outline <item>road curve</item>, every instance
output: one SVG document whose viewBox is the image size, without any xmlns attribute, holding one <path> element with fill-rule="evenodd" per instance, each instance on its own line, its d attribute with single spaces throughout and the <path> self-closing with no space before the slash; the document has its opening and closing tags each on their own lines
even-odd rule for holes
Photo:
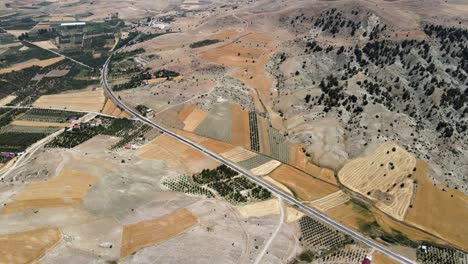
<svg viewBox="0 0 468 264">
<path fill-rule="evenodd" d="M 371 247 L 381 253 L 401 263 L 408 264 L 416 263 L 411 260 L 391 251 L 385 247 L 367 238 L 355 231 L 343 225 L 323 214 L 317 210 L 307 206 L 295 198 L 278 190 L 268 183 L 250 173 L 249 171 L 213 152 L 185 138 L 146 118 L 136 111 L 126 105 L 118 98 L 114 95 L 107 81 L 107 76 L 108 66 L 114 53 L 118 52 L 120 50 L 116 50 L 110 55 L 103 66 L 101 75 L 102 83 L 108 96 L 113 100 L 115 104 L 132 115 L 135 119 L 144 123 L 165 133 L 169 136 L 203 153 L 213 159 L 229 167 L 238 173 L 247 177 L 252 181 L 268 190 L 278 197 L 298 207 L 309 214 L 323 222 L 348 235 L 354 239 L 363 243 Z"/>
</svg>

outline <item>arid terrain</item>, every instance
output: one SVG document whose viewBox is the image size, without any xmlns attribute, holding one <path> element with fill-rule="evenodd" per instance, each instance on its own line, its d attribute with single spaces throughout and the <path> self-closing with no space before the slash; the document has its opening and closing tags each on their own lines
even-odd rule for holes
<svg viewBox="0 0 468 264">
<path fill-rule="evenodd" d="M 461 0 L 315 0 L 257 1 L 191 0 L 79 0 L 6 0 L 0 4 L 0 263 L 357 263 L 367 258 L 376 263 L 468 264 L 468 123 L 468 2 Z"/>
</svg>

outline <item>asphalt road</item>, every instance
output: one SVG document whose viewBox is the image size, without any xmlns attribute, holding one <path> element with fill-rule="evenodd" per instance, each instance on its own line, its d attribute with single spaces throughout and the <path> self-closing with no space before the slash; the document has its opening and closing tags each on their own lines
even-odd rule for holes
<svg viewBox="0 0 468 264">
<path fill-rule="evenodd" d="M 393 252 L 381 245 L 346 227 L 318 211 L 303 204 L 298 200 L 291 196 L 278 190 L 268 183 L 253 175 L 248 171 L 236 164 L 225 159 L 221 156 L 163 127 L 146 118 L 136 111 L 126 105 L 118 98 L 114 94 L 108 85 L 107 78 L 108 65 L 114 53 L 119 51 L 115 51 L 106 61 L 102 69 L 102 83 L 108 95 L 114 102 L 117 105 L 132 115 L 135 119 L 161 131 L 183 143 L 201 152 L 219 162 L 229 167 L 238 173 L 248 177 L 250 180 L 272 192 L 273 194 L 298 207 L 312 216 L 359 241 L 373 248 L 383 254 L 401 263 L 409 264 L 416 263 L 398 254 Z"/>
</svg>

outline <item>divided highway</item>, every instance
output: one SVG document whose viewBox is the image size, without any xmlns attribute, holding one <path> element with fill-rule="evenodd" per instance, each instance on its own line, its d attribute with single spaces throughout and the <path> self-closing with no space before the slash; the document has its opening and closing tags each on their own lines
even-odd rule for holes
<svg viewBox="0 0 468 264">
<path fill-rule="evenodd" d="M 412 264 L 415 262 L 393 252 L 381 245 L 346 227 L 318 211 L 305 205 L 300 201 L 291 196 L 280 191 L 260 178 L 255 176 L 248 171 L 236 164 L 225 159 L 221 156 L 161 126 L 143 116 L 135 110 L 127 106 L 118 98 L 114 95 L 107 81 L 107 76 L 108 66 L 115 51 L 108 58 L 102 68 L 102 83 L 110 99 L 114 100 L 114 103 L 124 110 L 133 115 L 135 119 L 161 131 L 183 143 L 226 165 L 238 173 L 248 177 L 250 180 L 272 192 L 276 196 L 298 207 L 309 214 L 323 222 L 348 235 L 357 241 L 359 241 L 371 247 L 385 255 L 401 263 Z"/>
</svg>

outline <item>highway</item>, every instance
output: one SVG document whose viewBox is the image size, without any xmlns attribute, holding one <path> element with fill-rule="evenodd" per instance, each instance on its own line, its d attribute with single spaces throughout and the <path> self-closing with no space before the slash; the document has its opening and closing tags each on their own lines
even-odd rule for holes
<svg viewBox="0 0 468 264">
<path fill-rule="evenodd" d="M 116 50 L 110 55 L 103 66 L 101 75 L 102 83 L 109 98 L 113 100 L 115 104 L 132 115 L 135 119 L 144 123 L 165 133 L 169 136 L 203 153 L 213 159 L 229 167 L 238 173 L 248 178 L 252 181 L 268 190 L 278 197 L 296 206 L 305 212 L 351 237 L 355 240 L 363 243 L 383 254 L 401 263 L 410 264 L 415 263 L 415 262 L 393 252 L 381 245 L 352 230 L 314 209 L 303 204 L 302 202 L 287 194 L 282 192 L 260 178 L 253 175 L 249 171 L 213 152 L 185 138 L 146 118 L 136 111 L 126 105 L 118 98 L 114 95 L 107 81 L 107 76 L 108 66 L 114 53 L 118 52 L 120 50 Z"/>
</svg>

